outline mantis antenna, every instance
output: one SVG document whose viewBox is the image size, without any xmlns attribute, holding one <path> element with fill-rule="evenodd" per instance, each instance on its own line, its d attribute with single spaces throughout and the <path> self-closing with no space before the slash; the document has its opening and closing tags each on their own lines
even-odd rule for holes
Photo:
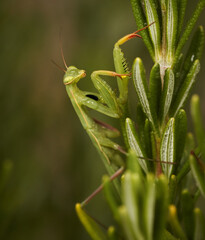
<svg viewBox="0 0 205 240">
<path fill-rule="evenodd" d="M 61 32 L 62 32 L 60 29 L 59 38 L 60 42 L 60 46 L 61 54 L 64 65 L 66 68 L 67 70 L 68 67 L 66 62 L 65 59 L 63 51 L 62 40 L 62 36 Z"/>
<path fill-rule="evenodd" d="M 51 62 L 59 69 L 64 72 L 65 72 L 67 71 L 60 66 L 53 60 L 51 58 Z"/>
</svg>

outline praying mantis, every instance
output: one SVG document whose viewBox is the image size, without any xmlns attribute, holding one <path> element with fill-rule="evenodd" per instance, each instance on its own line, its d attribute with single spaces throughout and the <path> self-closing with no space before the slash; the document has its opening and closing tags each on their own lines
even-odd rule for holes
<svg viewBox="0 0 205 240">
<path fill-rule="evenodd" d="M 133 33 L 126 35 L 115 43 L 113 51 L 113 56 L 115 68 L 115 72 L 111 71 L 103 70 L 94 71 L 91 75 L 91 79 L 95 88 L 97 89 L 99 93 L 92 93 L 80 90 L 77 85 L 80 80 L 86 76 L 85 71 L 72 66 L 68 67 L 62 52 L 62 56 L 66 69 L 63 80 L 67 93 L 84 129 L 85 129 L 91 140 L 98 151 L 109 173 L 113 174 L 114 170 L 111 166 L 112 163 L 117 166 L 123 166 L 123 161 L 121 157 L 118 153 L 126 153 L 121 146 L 109 139 L 114 138 L 120 135 L 119 131 L 113 127 L 89 116 L 88 109 L 92 109 L 113 118 L 120 118 L 124 120 L 126 117 L 127 112 L 126 107 L 128 92 L 128 83 L 130 75 L 125 58 L 120 46 L 130 39 L 137 37 L 142 38 L 137 33 L 145 29 L 151 25 L 149 25 Z M 103 76 L 117 77 L 117 81 L 119 92 L 119 96 L 116 96 L 115 92 L 111 88 L 106 81 L 103 80 Z M 122 125 L 124 125 L 123 121 Z"/>
</svg>

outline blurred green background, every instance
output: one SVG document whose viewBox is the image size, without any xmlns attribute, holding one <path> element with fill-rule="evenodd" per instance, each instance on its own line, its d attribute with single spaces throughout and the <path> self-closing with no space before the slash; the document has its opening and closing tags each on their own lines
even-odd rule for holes
<svg viewBox="0 0 205 240">
<path fill-rule="evenodd" d="M 10 240 L 39 239 L 61 240 L 68 239 L 89 239 L 75 214 L 74 207 L 76 202 L 84 200 L 100 183 L 102 175 L 105 171 L 101 161 L 86 134 L 83 130 L 78 119 L 73 110 L 62 82 L 63 73 L 50 63 L 50 59 L 54 60 L 63 67 L 60 51 L 59 31 L 62 31 L 63 47 L 67 63 L 86 70 L 87 78 L 82 80 L 80 86 L 84 89 L 94 90 L 89 78 L 92 71 L 101 69 L 114 70 L 112 56 L 113 44 L 121 37 L 136 30 L 136 26 L 129 1 L 109 0 L 100 1 L 94 0 L 49 0 L 21 0 L 17 1 L 7 0 L 0 0 L 0 72 L 1 76 L 0 87 L 0 134 L 1 138 L 0 151 L 1 177 L 0 192 L 0 239 Z M 123 47 L 130 65 L 136 56 L 142 56 L 148 73 L 152 63 L 141 39 L 132 40 Z M 89 211 L 108 226 L 110 219 L 110 213 L 103 200 L 103 196 L 101 193 L 88 207 Z M 202 69 L 194 91 L 200 93 L 202 105 L 205 105 L 204 86 L 205 69 L 204 67 L 205 59 L 203 55 L 202 64 Z M 201 17 L 199 22 L 204 23 L 205 17 Z M 130 83 L 131 92 L 134 86 Z M 135 105 L 135 95 L 132 100 Z M 189 11 L 194 8 L 189 6 Z"/>
</svg>

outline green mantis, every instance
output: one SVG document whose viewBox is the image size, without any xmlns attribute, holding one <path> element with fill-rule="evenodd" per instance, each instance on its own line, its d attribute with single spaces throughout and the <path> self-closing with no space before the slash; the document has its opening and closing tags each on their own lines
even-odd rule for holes
<svg viewBox="0 0 205 240">
<path fill-rule="evenodd" d="M 89 109 L 92 109 L 113 118 L 125 119 L 127 116 L 127 103 L 128 83 L 130 75 L 125 58 L 120 46 L 130 39 L 137 37 L 142 37 L 136 33 L 148 27 L 147 25 L 146 27 L 128 35 L 122 38 L 115 44 L 113 52 L 114 63 L 116 72 L 104 70 L 94 71 L 91 75 L 91 79 L 95 88 L 97 89 L 98 93 L 92 93 L 80 90 L 77 85 L 80 80 L 86 76 L 85 71 L 72 66 L 67 67 L 63 56 L 63 58 L 66 69 L 63 81 L 66 87 L 66 91 L 79 118 L 83 126 L 100 155 L 109 173 L 113 175 L 113 169 L 111 166 L 111 162 L 118 166 L 122 166 L 123 162 L 119 153 L 126 153 L 121 146 L 111 140 L 110 138 L 114 138 L 120 135 L 119 131 L 113 127 L 89 116 Z M 117 77 L 117 81 L 119 92 L 119 96 L 117 96 L 107 82 L 103 80 L 103 76 Z M 122 125 L 124 125 L 123 121 Z"/>
<path fill-rule="evenodd" d="M 120 146 L 109 139 L 110 138 L 119 137 L 119 131 L 112 127 L 104 124 L 97 120 L 96 120 L 89 116 L 88 109 L 89 108 L 105 114 L 111 117 L 118 118 L 120 115 L 120 110 L 117 103 L 117 99 L 114 93 L 110 87 L 100 76 L 101 74 L 105 75 L 114 76 L 119 75 L 113 72 L 105 71 L 97 71 L 92 73 L 91 78 L 96 88 L 99 92 L 99 94 L 95 94 L 88 92 L 82 91 L 78 88 L 77 83 L 81 79 L 85 76 L 85 70 L 80 70 L 72 66 L 68 67 L 66 73 L 64 77 L 64 83 L 66 86 L 66 90 L 74 108 L 84 128 L 85 129 L 94 145 L 99 152 L 107 169 L 109 170 L 108 165 L 110 165 L 110 159 L 112 150 L 123 151 Z M 121 160 L 119 155 L 115 156 L 119 161 Z"/>
</svg>

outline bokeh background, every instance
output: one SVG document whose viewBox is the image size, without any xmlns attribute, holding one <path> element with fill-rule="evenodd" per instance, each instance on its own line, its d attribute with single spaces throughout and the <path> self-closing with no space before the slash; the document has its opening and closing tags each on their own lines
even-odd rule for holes
<svg viewBox="0 0 205 240">
<path fill-rule="evenodd" d="M 92 0 L 34 0 L 0 0 L 0 7 L 0 162 L 0 239 L 11 240 L 42 240 L 89 239 L 76 216 L 74 208 L 75 203 L 84 199 L 98 186 L 105 171 L 100 159 L 87 136 L 83 130 L 67 96 L 62 80 L 64 74 L 51 64 L 50 59 L 54 60 L 63 67 L 60 51 L 59 31 L 62 35 L 64 52 L 67 63 L 86 70 L 87 78 L 81 81 L 80 88 L 94 90 L 89 78 L 92 71 L 102 69 L 113 70 L 112 50 L 115 42 L 121 37 L 137 29 L 129 2 L 124 0 L 106 0 L 102 1 Z M 152 63 L 141 39 L 129 41 L 123 48 L 130 64 L 137 55 L 142 57 L 148 73 Z M 101 193 L 88 207 L 89 211 L 108 225 L 110 220 L 110 214 Z M 201 103 L 205 106 L 204 84 L 205 70 L 204 65 L 205 59 L 203 55 L 202 68 L 198 82 L 194 90 L 201 96 Z M 205 17 L 201 16 L 199 23 L 204 23 Z M 135 103 L 136 98 L 134 94 L 132 102 Z M 189 13 L 193 8 L 189 4 Z M 129 88 L 133 88 L 132 82 Z"/>
</svg>

